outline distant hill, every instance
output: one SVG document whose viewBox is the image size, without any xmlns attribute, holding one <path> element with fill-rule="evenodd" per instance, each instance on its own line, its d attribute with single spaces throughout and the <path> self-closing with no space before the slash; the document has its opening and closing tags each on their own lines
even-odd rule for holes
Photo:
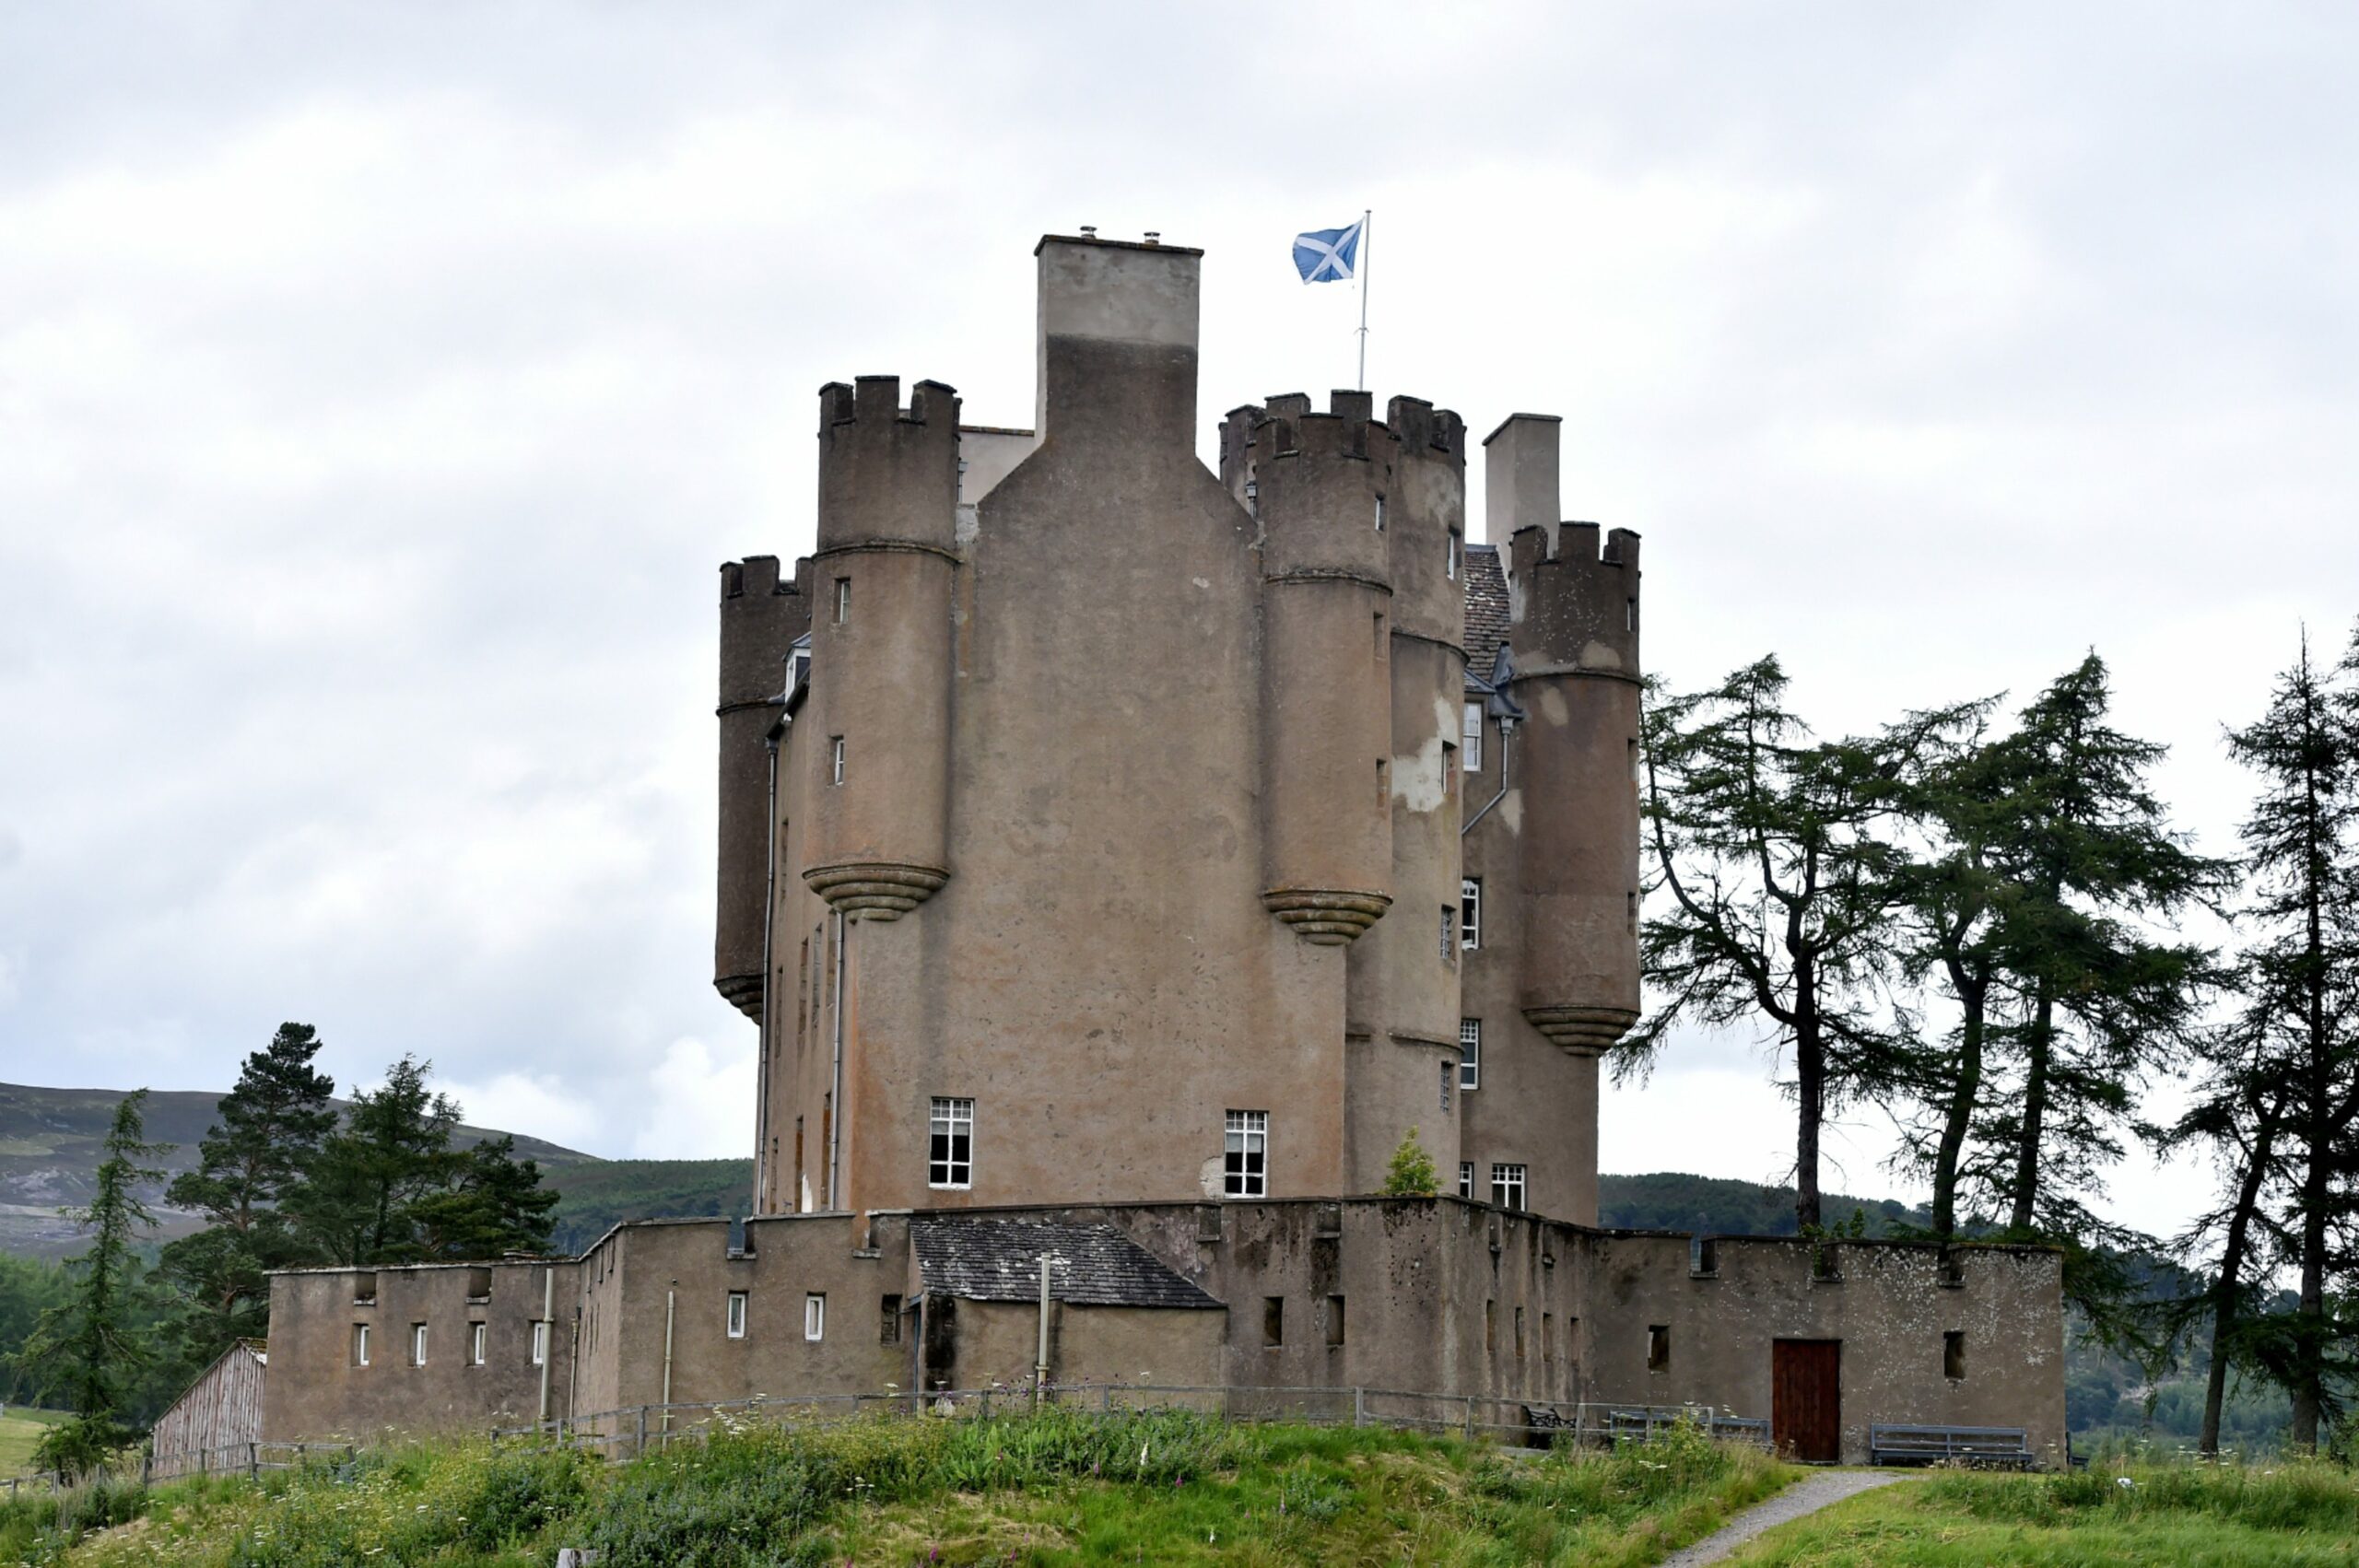
<svg viewBox="0 0 2359 1568">
<path fill-rule="evenodd" d="M 1677 1173 L 1599 1176 L 1600 1224 L 1609 1228 L 1679 1231 L 1708 1235 L 1791 1235 L 1798 1231 L 1793 1188 Z M 1896 1226 L 1931 1227 L 1931 1210 L 1888 1199 L 1869 1199 L 1829 1193 L 1822 1195 L 1822 1211 L 1826 1225 L 1848 1224 L 1856 1211 L 1864 1217 L 1867 1235 L 1885 1236 Z"/>
<path fill-rule="evenodd" d="M 753 1160 L 748 1158 L 704 1160 L 625 1160 L 603 1162 L 569 1168 L 549 1181 L 564 1194 L 557 1209 L 554 1244 L 560 1252 L 586 1250 L 617 1222 L 634 1219 L 724 1216 L 740 1219 L 748 1211 L 753 1183 Z"/>
<path fill-rule="evenodd" d="M 43 1258 L 65 1258 L 81 1250 L 83 1240 L 57 1210 L 88 1202 L 107 1129 L 124 1090 L 61 1089 L 0 1084 L 0 1252 Z M 217 1118 L 217 1094 L 193 1091 L 159 1091 L 149 1094 L 145 1117 L 147 1138 L 175 1146 L 157 1162 L 170 1176 L 194 1166 L 199 1143 Z M 593 1156 L 518 1134 L 517 1154 L 534 1159 L 551 1175 L 600 1163 Z M 165 1207 L 160 1185 L 143 1193 L 163 1223 L 157 1239 L 170 1239 L 199 1228 L 194 1216 Z M 454 1138 L 460 1147 L 502 1134 L 493 1129 L 463 1125 Z"/>
</svg>

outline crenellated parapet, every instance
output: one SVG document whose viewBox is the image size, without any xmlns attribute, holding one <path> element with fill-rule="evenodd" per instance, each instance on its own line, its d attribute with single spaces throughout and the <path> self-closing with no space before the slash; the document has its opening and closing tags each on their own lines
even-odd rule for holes
<svg viewBox="0 0 2359 1568">
<path fill-rule="evenodd" d="M 813 562 L 811 687 L 795 723 L 809 808 L 801 875 L 835 909 L 853 918 L 891 921 L 917 907 L 947 882 L 947 815 L 952 670 L 951 624 L 958 491 L 959 404 L 955 390 L 934 381 L 919 381 L 903 407 L 897 377 L 866 377 L 821 389 L 818 544 Z"/>
<path fill-rule="evenodd" d="M 1568 521 L 1555 525 L 1517 528 L 1510 539 L 1508 562 L 1512 644 L 1519 673 L 1531 676 L 1575 673 L 1617 677 L 1634 682 L 1639 680 L 1639 534 L 1625 528 L 1603 533 L 1597 523 Z"/>
</svg>

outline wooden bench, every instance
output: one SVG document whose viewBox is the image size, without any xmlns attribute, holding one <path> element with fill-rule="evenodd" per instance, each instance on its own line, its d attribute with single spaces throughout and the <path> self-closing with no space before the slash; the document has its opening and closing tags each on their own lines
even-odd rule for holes
<svg viewBox="0 0 2359 1568">
<path fill-rule="evenodd" d="M 1875 1424 L 1871 1426 L 1870 1457 L 1872 1465 L 1922 1465 L 1954 1463 L 1975 1469 L 2030 1469 L 2036 1461 L 2024 1429 L 1913 1424 Z"/>
</svg>

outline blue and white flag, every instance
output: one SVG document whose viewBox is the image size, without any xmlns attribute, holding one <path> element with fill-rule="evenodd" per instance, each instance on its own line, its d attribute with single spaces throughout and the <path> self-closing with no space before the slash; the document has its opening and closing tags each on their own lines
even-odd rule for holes
<svg viewBox="0 0 2359 1568">
<path fill-rule="evenodd" d="M 1293 241 L 1293 258 L 1305 284 L 1350 279 L 1355 276 L 1366 218 L 1344 228 L 1309 232 L 1297 235 Z"/>
</svg>

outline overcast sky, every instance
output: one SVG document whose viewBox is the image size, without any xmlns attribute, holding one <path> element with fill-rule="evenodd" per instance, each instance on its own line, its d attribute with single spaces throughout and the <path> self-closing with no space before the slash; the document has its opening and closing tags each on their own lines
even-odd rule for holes
<svg viewBox="0 0 2359 1568">
<path fill-rule="evenodd" d="M 974 423 L 1029 423 L 1034 240 L 1080 225 L 1204 247 L 1203 423 L 1263 394 L 1350 383 L 1356 295 L 1294 280 L 1288 238 L 1373 209 L 1370 386 L 1456 407 L 1478 435 L 1519 408 L 1565 415 L 1567 511 L 1646 534 L 1649 663 L 1688 685 L 1775 649 L 1806 712 L 1830 731 L 1977 693 L 2031 693 L 2094 646 L 2113 663 L 2124 723 L 2175 748 L 2162 784 L 2203 847 L 2227 850 L 2244 791 L 2218 731 L 2255 713 L 2304 624 L 2339 648 L 2359 609 L 2358 15 L 2337 6 L 1168 6 L 61 5 L 0 0 L 0 1078 L 45 1083 L 221 1088 L 282 1018 L 317 1024 L 340 1082 L 367 1082 L 404 1050 L 431 1057 L 473 1117 L 613 1156 L 745 1152 L 755 1031 L 710 989 L 716 564 L 811 547 L 815 389 L 861 372 L 951 381 Z M 1685 1041 L 1649 1085 L 1606 1098 L 1604 1166 L 1778 1178 L 1791 1128 L 1753 1042 Z M 2140 1164 L 2117 1180 L 2118 1213 L 2167 1229 L 2208 1185 L 2202 1167 Z M 1883 1193 L 1889 1127 L 1870 1109 L 1834 1141 L 1830 1187 Z"/>
</svg>

